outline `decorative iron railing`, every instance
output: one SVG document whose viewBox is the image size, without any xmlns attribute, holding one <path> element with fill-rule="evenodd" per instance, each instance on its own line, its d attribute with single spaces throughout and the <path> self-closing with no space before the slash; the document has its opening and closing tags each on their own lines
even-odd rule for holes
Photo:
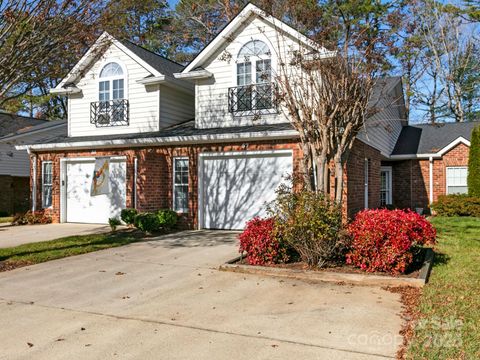
<svg viewBox="0 0 480 360">
<path fill-rule="evenodd" d="M 261 84 L 248 85 L 244 86 L 230 87 L 228 90 L 229 112 L 235 115 L 242 116 L 254 115 L 271 114 L 277 113 L 277 108 L 275 98 L 274 83 L 259 83 Z"/>
<path fill-rule="evenodd" d="M 120 126 L 129 126 L 129 104 L 127 99 L 116 99 L 118 100 L 102 101 L 92 102 L 90 110 L 90 123 L 95 125 L 97 127 Z"/>
</svg>

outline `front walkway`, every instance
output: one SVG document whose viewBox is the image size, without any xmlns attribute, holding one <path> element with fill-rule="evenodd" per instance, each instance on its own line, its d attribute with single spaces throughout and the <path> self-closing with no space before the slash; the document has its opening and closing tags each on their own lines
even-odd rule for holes
<svg viewBox="0 0 480 360">
<path fill-rule="evenodd" d="M 111 228 L 107 225 L 91 224 L 79 224 L 70 223 L 66 224 L 29 225 L 16 226 L 4 225 L 0 227 L 0 248 L 4 248 L 13 247 L 24 244 L 52 240 L 68 236 L 93 234 L 100 233 L 109 232 Z"/>
<path fill-rule="evenodd" d="M 402 338 L 398 335 L 401 325 L 399 296 L 378 288 L 356 287 L 338 284 L 311 284 L 299 281 L 217 271 L 218 265 L 237 255 L 236 233 L 216 231 L 187 231 L 159 237 L 154 240 L 58 260 L 0 273 L 0 319 L 1 359 L 165 359 L 231 360 L 278 359 L 377 359 L 393 358 Z"/>
</svg>

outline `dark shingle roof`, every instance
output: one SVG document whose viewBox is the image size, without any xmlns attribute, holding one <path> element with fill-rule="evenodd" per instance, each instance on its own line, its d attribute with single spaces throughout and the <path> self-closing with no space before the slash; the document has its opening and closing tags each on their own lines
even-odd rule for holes
<svg viewBox="0 0 480 360">
<path fill-rule="evenodd" d="M 29 128 L 38 125 L 43 124 L 48 121 L 34 118 L 26 117 L 8 113 L 0 112 L 0 138 L 5 136 L 19 131 L 20 130 Z"/>
<path fill-rule="evenodd" d="M 195 128 L 195 120 L 191 120 L 178 125 L 177 125 L 155 132 L 150 132 L 142 133 L 95 136 L 68 137 L 66 126 L 64 135 L 49 139 L 50 140 L 41 142 L 41 144 L 56 143 L 69 143 L 74 144 L 79 142 L 94 141 L 101 141 L 120 140 L 154 138 L 183 137 L 193 136 L 229 134 L 256 132 L 284 131 L 293 130 L 291 123 L 257 125 L 217 128 L 199 129 Z"/>
<path fill-rule="evenodd" d="M 129 41 L 123 40 L 121 43 L 143 60 L 162 74 L 168 76 L 173 77 L 173 74 L 180 72 L 184 69 L 184 66 L 148 50 Z"/>
<path fill-rule="evenodd" d="M 392 154 L 392 155 L 423 154 L 436 153 L 460 137 L 470 140 L 472 131 L 474 127 L 480 125 L 480 122 L 476 121 L 475 122 L 449 123 L 411 125 L 407 126 L 403 128 Z"/>
</svg>

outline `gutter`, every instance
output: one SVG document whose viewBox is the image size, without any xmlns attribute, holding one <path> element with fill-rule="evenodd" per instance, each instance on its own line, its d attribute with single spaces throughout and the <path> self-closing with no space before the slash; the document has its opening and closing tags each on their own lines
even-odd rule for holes
<svg viewBox="0 0 480 360">
<path fill-rule="evenodd" d="M 149 77 L 139 80 L 135 81 L 140 84 L 147 85 L 151 85 L 164 83 L 166 81 L 166 77 L 164 75 L 160 75 L 162 76 Z"/>
<path fill-rule="evenodd" d="M 57 143 L 26 145 L 18 145 L 14 147 L 18 150 L 25 150 L 29 148 L 33 150 L 57 150 L 76 149 L 109 148 L 139 147 L 150 146 L 188 145 L 193 144 L 220 143 L 235 141 L 239 141 L 252 140 L 256 141 L 263 140 L 270 140 L 289 139 L 298 137 L 298 132 L 294 130 L 288 130 L 284 131 L 260 132 L 252 132 L 236 134 L 195 135 L 187 136 L 160 137 L 127 139 L 101 140 L 86 141 Z"/>
</svg>

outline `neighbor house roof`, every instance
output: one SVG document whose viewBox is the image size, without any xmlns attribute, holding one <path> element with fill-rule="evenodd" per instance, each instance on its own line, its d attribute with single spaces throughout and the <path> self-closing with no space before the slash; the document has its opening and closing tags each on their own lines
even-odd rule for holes
<svg viewBox="0 0 480 360">
<path fill-rule="evenodd" d="M 4 112 L 0 112 L 0 137 L 3 137 L 21 130 L 25 130 L 34 126 L 46 123 L 48 121 L 39 119 L 28 117 L 21 116 Z"/>
<path fill-rule="evenodd" d="M 470 141 L 472 129 L 480 124 L 479 120 L 474 122 L 461 122 L 430 124 L 409 125 L 404 127 L 397 142 L 392 155 L 405 155 L 434 154 L 439 152 L 459 139 L 463 139 L 465 143 Z"/>
</svg>

